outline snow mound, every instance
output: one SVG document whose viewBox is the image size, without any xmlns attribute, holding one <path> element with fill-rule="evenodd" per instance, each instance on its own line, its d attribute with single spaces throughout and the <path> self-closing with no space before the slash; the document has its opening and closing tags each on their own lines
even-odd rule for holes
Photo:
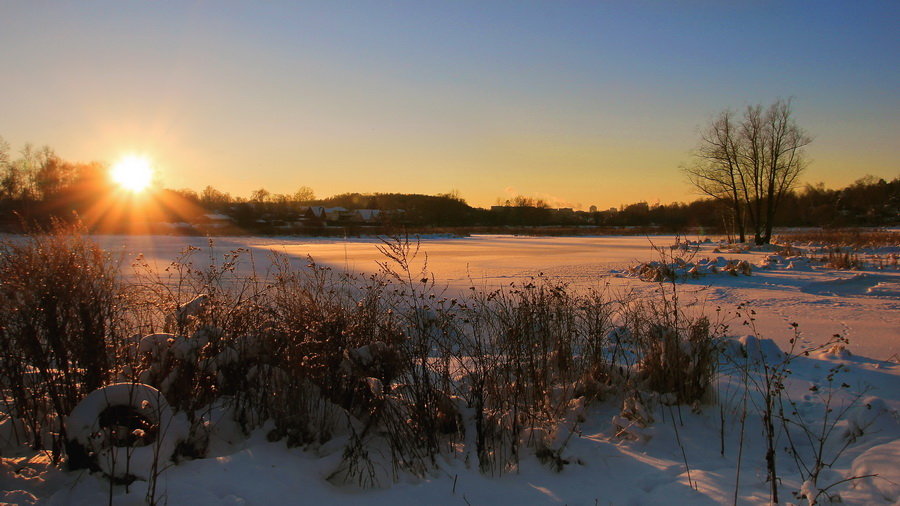
<svg viewBox="0 0 900 506">
<path fill-rule="evenodd" d="M 846 414 L 847 425 L 844 436 L 846 438 L 854 438 L 866 433 L 879 434 L 895 432 L 900 424 L 897 411 L 891 409 L 883 399 L 875 396 L 869 396 L 864 398 Z"/>
<path fill-rule="evenodd" d="M 803 272 L 812 271 L 816 260 L 802 255 L 786 256 L 779 254 L 772 254 L 764 256 L 756 265 L 760 268 L 765 269 L 781 270 L 798 271 Z"/>
<path fill-rule="evenodd" d="M 148 479 L 158 466 L 172 457 L 178 444 L 188 436 L 190 425 L 184 414 L 174 415 L 161 393 L 148 385 L 136 383 L 118 383 L 96 390 L 83 399 L 73 410 L 66 421 L 68 437 L 82 446 L 94 459 L 97 466 L 110 477 Z M 117 410 L 132 422 L 137 418 L 147 423 L 147 428 L 135 428 L 117 425 L 122 416 L 116 417 Z M 105 427 L 104 418 L 116 418 Z"/>
<path fill-rule="evenodd" d="M 810 283 L 800 288 L 803 292 L 818 295 L 825 295 L 843 297 L 849 296 L 887 298 L 900 298 L 900 283 L 896 277 L 880 274 L 858 273 L 846 278 Z"/>
<path fill-rule="evenodd" d="M 878 494 L 888 503 L 896 503 L 900 498 L 900 468 L 897 464 L 900 460 L 900 440 L 895 440 L 888 443 L 875 446 L 864 452 L 853 461 L 851 475 L 858 476 L 877 474 L 874 478 L 858 481 L 857 486 L 861 488 L 867 487 L 872 489 L 871 491 Z"/>
<path fill-rule="evenodd" d="M 873 286 L 866 288 L 865 292 L 866 294 L 880 297 L 900 298 L 900 282 L 886 281 L 881 281 Z"/>
<path fill-rule="evenodd" d="M 852 358 L 852 354 L 843 343 L 837 343 L 820 351 L 819 354 L 820 358 L 846 360 Z"/>
<path fill-rule="evenodd" d="M 760 338 L 753 335 L 746 335 L 736 339 L 728 339 L 723 342 L 723 355 L 732 360 L 747 359 L 755 363 L 777 363 L 784 360 L 785 354 L 772 339 Z"/>
</svg>

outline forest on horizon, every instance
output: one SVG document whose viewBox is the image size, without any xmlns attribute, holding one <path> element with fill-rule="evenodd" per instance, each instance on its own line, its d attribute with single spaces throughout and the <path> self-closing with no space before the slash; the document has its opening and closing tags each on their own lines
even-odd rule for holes
<svg viewBox="0 0 900 506">
<path fill-rule="evenodd" d="M 259 188 L 247 198 L 234 196 L 208 185 L 202 192 L 157 187 L 138 195 L 125 192 L 109 181 L 107 165 L 98 162 L 74 163 L 61 159 L 48 147 L 36 149 L 28 144 L 14 160 L 6 143 L 0 143 L 0 230 L 14 233 L 30 226 L 47 224 L 54 218 L 68 220 L 77 216 L 91 231 L 105 233 L 256 234 L 379 233 L 387 228 L 407 227 L 418 230 L 440 227 L 559 227 L 565 229 L 633 227 L 669 232 L 683 232 L 694 229 L 729 234 L 730 210 L 723 202 L 703 197 L 687 203 L 654 204 L 638 202 L 604 210 L 555 209 L 542 200 L 521 195 L 502 201 L 488 209 L 470 206 L 458 192 L 433 195 L 390 193 L 346 193 L 318 199 L 310 188 L 302 187 L 293 193 L 273 193 Z M 821 227 L 893 226 L 900 224 L 900 176 L 890 181 L 867 175 L 842 189 L 829 189 L 822 183 L 805 185 L 787 193 L 776 215 L 776 226 Z M 376 210 L 363 215 L 356 210 Z M 209 223 L 219 217 L 220 223 Z"/>
</svg>

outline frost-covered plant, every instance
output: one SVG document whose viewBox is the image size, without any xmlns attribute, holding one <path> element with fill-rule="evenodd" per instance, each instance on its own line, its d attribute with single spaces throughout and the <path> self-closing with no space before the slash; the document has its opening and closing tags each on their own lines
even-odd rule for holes
<svg viewBox="0 0 900 506">
<path fill-rule="evenodd" d="M 123 296 L 114 259 L 84 235 L 81 226 L 55 222 L 49 228 L 33 230 L 26 238 L 3 240 L 0 245 L 0 387 L 5 411 L 27 427 L 27 434 L 20 434 L 20 442 L 27 442 L 34 449 L 50 449 L 55 460 L 61 456 L 67 427 L 59 421 L 87 394 L 108 382 L 121 363 Z"/>
<path fill-rule="evenodd" d="M 196 430 L 200 430 L 206 412 L 216 399 L 226 395 L 242 401 L 249 371 L 269 349 L 267 337 L 272 325 L 266 302 L 264 280 L 256 275 L 242 276 L 237 273 L 238 263 L 249 261 L 252 268 L 253 256 L 241 249 L 225 252 L 218 259 L 214 242 L 210 239 L 207 262 L 201 262 L 197 257 L 200 249 L 188 246 L 163 272 L 156 271 L 141 258 L 134 264 L 136 281 L 132 289 L 136 301 L 133 305 L 134 322 L 141 330 L 152 332 L 139 342 L 136 355 L 136 377 L 161 389 L 174 406 L 186 412 Z M 261 422 L 238 402 L 236 413 Z"/>
<path fill-rule="evenodd" d="M 517 468 L 521 448 L 530 448 L 552 467 L 557 468 L 565 462 L 561 453 L 579 422 L 576 407 L 603 396 L 608 386 L 611 360 L 607 347 L 607 336 L 612 326 L 613 307 L 602 290 L 581 292 L 572 291 L 565 283 L 538 276 L 523 283 L 487 292 L 472 289 L 470 297 L 458 304 L 458 318 L 465 330 L 448 341 L 454 367 L 462 381 L 457 387 L 460 397 L 466 401 L 465 416 L 466 438 L 474 447 L 469 456 L 476 459 L 482 471 L 494 474 Z"/>
<path fill-rule="evenodd" d="M 836 478 L 830 477 L 824 487 L 821 482 L 822 476 L 863 432 L 871 422 L 857 423 L 848 419 L 848 414 L 857 409 L 865 392 L 846 393 L 851 386 L 836 379 L 844 367 L 839 364 L 827 371 L 825 385 L 812 385 L 809 390 L 822 406 L 818 408 L 811 401 L 807 407 L 790 397 L 787 387 L 795 364 L 814 353 L 826 350 L 830 353 L 845 353 L 846 338 L 837 334 L 822 343 L 801 347 L 799 326 L 795 323 L 791 324 L 794 332 L 786 351 L 781 351 L 771 341 L 759 339 L 755 324 L 755 312 L 741 307 L 737 316 L 744 316 L 744 325 L 750 328 L 753 334 L 743 339 L 737 356 L 727 351 L 722 357 L 733 362 L 743 374 L 744 413 L 741 425 L 741 442 L 748 405 L 752 406 L 761 418 L 765 443 L 765 465 L 771 503 L 779 503 L 779 438 L 787 438 L 786 451 L 793 460 L 804 482 L 800 490 L 794 492 L 795 496 L 807 499 L 809 504 L 816 504 L 821 496 L 830 497 L 830 489 L 843 483 L 869 477 L 865 475 Z M 809 409 L 821 409 L 822 417 L 809 416 Z M 738 483 L 740 479 L 740 452 L 738 458 Z"/>
<path fill-rule="evenodd" d="M 865 407 L 861 401 L 867 393 L 868 388 L 853 392 L 850 385 L 839 378 L 847 367 L 839 363 L 828 370 L 824 382 L 821 386 L 814 384 L 808 390 L 822 408 L 810 407 L 814 402 L 801 402 L 785 394 L 779 407 L 779 417 L 789 444 L 788 453 L 792 456 L 803 481 L 802 487 L 794 496 L 805 498 L 810 505 L 816 504 L 821 497 L 833 499 L 830 490 L 841 484 L 870 477 L 875 475 L 841 476 L 829 476 L 824 483 L 822 479 L 846 450 L 868 431 L 880 413 L 876 412 L 867 416 L 849 416 L 855 411 L 863 414 L 872 407 Z M 847 339 L 836 335 L 830 349 L 842 350 Z M 816 410 L 814 415 L 809 410 Z"/>
<path fill-rule="evenodd" d="M 662 399 L 671 403 L 688 404 L 705 402 L 717 369 L 718 359 L 718 347 L 726 327 L 721 321 L 711 322 L 707 317 L 687 314 L 681 308 L 677 287 L 673 281 L 669 283 L 660 283 L 655 298 L 634 298 L 622 309 L 622 329 L 616 334 L 616 340 L 623 349 L 622 355 L 630 369 L 646 388 L 662 395 Z"/>
</svg>

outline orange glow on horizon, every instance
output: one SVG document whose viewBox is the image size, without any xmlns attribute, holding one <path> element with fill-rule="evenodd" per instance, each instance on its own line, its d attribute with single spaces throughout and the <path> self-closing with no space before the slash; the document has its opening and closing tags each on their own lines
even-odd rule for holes
<svg viewBox="0 0 900 506">
<path fill-rule="evenodd" d="M 108 168 L 96 165 L 95 176 L 84 182 L 80 188 L 81 220 L 89 229 L 98 233 L 122 233 L 136 235 L 182 233 L 195 233 L 187 224 L 194 223 L 205 211 L 194 201 L 178 192 L 161 188 L 158 183 L 156 170 L 148 157 L 136 155 L 127 155 Z"/>
</svg>

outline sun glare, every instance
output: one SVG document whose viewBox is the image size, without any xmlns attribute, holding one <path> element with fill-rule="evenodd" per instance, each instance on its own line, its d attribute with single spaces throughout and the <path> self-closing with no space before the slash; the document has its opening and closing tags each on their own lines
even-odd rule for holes
<svg viewBox="0 0 900 506">
<path fill-rule="evenodd" d="M 110 174 L 112 179 L 117 185 L 126 190 L 137 193 L 146 189 L 152 181 L 153 171 L 150 161 L 145 157 L 131 155 L 123 158 L 112 166 L 110 170 Z"/>
</svg>

